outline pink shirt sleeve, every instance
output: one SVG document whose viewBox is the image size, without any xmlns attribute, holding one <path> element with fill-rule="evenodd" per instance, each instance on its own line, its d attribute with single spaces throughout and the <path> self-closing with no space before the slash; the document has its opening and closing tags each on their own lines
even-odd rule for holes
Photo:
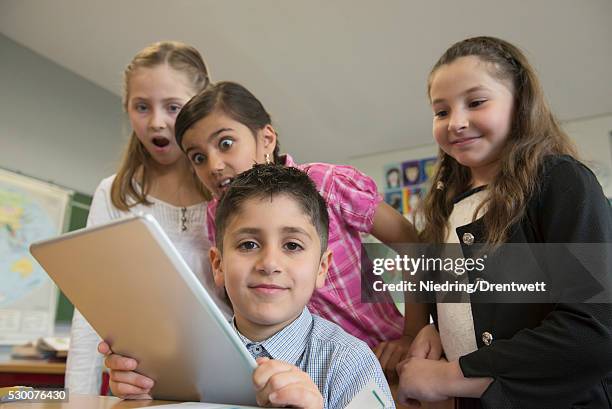
<svg viewBox="0 0 612 409">
<path fill-rule="evenodd" d="M 373 179 L 354 168 L 350 166 L 327 165 L 321 164 L 314 164 L 310 166 L 307 173 L 320 187 L 321 193 L 326 200 L 329 206 L 339 213 L 346 224 L 359 232 L 368 233 L 372 230 L 374 215 L 379 203 L 383 200 Z"/>
</svg>

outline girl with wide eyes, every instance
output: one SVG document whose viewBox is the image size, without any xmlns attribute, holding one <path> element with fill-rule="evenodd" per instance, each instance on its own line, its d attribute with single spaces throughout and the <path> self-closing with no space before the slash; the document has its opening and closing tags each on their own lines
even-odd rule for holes
<svg viewBox="0 0 612 409">
<path fill-rule="evenodd" d="M 185 152 L 200 180 L 213 194 L 214 200 L 209 203 L 207 220 L 210 239 L 214 242 L 214 216 L 218 199 L 234 177 L 258 163 L 272 162 L 299 168 L 309 175 L 328 204 L 330 223 L 328 248 L 332 251 L 333 257 L 325 286 L 315 291 L 308 306 L 310 311 L 335 323 L 373 348 L 388 376 L 396 376 L 395 366 L 407 351 L 413 336 L 426 324 L 424 306 L 407 308 L 405 320 L 389 296 L 387 302 L 365 303 L 361 300 L 361 232 L 370 233 L 384 243 L 391 244 L 417 241 L 416 232 L 411 223 L 382 201 L 374 180 L 351 167 L 319 163 L 297 164 L 290 155 L 280 155 L 277 133 L 272 125 L 270 116 L 257 98 L 242 85 L 231 82 L 220 82 L 200 93 L 185 105 L 177 118 L 176 127 L 177 142 Z"/>
<path fill-rule="evenodd" d="M 190 98 L 209 84 L 207 68 L 199 52 L 191 46 L 176 42 L 161 42 L 150 45 L 139 52 L 125 69 L 124 78 L 124 106 L 133 130 L 130 137 L 123 160 L 116 174 L 101 181 L 95 192 L 86 226 L 93 226 L 134 213 L 149 213 L 155 217 L 193 271 L 208 289 L 227 315 L 231 316 L 230 309 L 215 292 L 207 255 L 210 244 L 205 230 L 206 204 L 209 194 L 191 170 L 191 166 L 176 143 L 174 135 L 174 123 L 181 108 Z M 97 350 L 99 338 L 80 313 L 75 310 L 71 332 L 71 341 L 66 373 L 66 386 L 74 393 L 99 394 L 103 367 L 102 363 L 103 357 Z"/>
<path fill-rule="evenodd" d="M 421 241 L 431 243 L 458 243 L 465 259 L 474 258 L 478 243 L 489 245 L 487 249 L 510 243 L 612 243 L 612 211 L 593 173 L 576 159 L 575 150 L 548 108 L 534 70 L 518 48 L 502 40 L 489 37 L 475 37 L 452 45 L 434 66 L 429 77 L 428 88 L 433 114 L 433 136 L 439 146 L 439 165 L 433 177 L 433 188 L 428 192 L 423 209 Z M 612 304 L 578 303 L 555 299 L 556 304 L 460 303 L 437 303 L 430 309 L 435 324 L 424 327 L 413 342 L 409 358 L 397 366 L 400 376 L 399 401 L 438 401 L 456 397 L 457 408 L 539 408 L 610 407 L 612 376 Z M 529 282 L 548 282 L 560 271 L 527 270 Z M 571 276 L 590 278 L 590 272 L 572 268 Z M 608 255 L 603 272 L 612 272 Z M 482 278 L 467 272 L 470 283 Z"/>
</svg>

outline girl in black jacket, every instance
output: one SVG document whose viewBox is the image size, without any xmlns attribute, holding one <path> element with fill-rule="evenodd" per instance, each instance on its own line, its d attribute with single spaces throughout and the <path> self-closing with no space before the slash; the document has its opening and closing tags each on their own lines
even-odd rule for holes
<svg viewBox="0 0 612 409">
<path fill-rule="evenodd" d="M 610 244 L 612 240 L 612 216 L 609 204 L 592 172 L 577 160 L 574 148 L 551 114 L 534 71 L 520 50 L 505 41 L 489 37 L 478 37 L 462 41 L 450 47 L 432 69 L 427 86 L 434 114 L 433 135 L 440 147 L 438 168 L 424 206 L 422 240 L 429 243 L 458 243 L 465 258 L 473 257 L 474 244 L 483 243 L 498 250 L 504 243 L 602 243 L 603 283 L 610 283 Z M 401 400 L 437 401 L 456 396 L 458 408 L 612 408 L 612 311 L 609 298 L 600 298 L 600 303 L 575 302 L 575 298 L 559 298 L 546 303 L 478 303 L 474 296 L 471 303 L 456 304 L 438 303 L 431 308 L 435 324 L 422 329 L 411 346 L 411 357 L 398 365 Z M 581 265 L 567 282 L 583 285 Z M 539 279 L 559 276 L 559 271 L 548 268 Z M 469 274 L 468 280 L 474 283 L 475 277 Z"/>
</svg>

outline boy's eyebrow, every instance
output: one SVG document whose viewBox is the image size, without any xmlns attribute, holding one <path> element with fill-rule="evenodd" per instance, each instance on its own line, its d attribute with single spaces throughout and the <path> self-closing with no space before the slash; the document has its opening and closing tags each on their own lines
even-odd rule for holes
<svg viewBox="0 0 612 409">
<path fill-rule="evenodd" d="M 470 88 L 462 93 L 462 95 L 467 94 L 478 91 L 487 90 L 487 88 L 481 85 L 479 85 Z M 432 101 L 431 104 L 441 103 L 445 101 L 444 99 L 439 98 Z"/>
<path fill-rule="evenodd" d="M 244 227 L 232 232 L 236 235 L 245 234 L 257 234 L 261 232 L 262 230 L 263 229 L 248 227 Z"/>
<path fill-rule="evenodd" d="M 287 226 L 288 227 L 284 227 L 280 230 L 284 233 L 295 233 L 304 235 L 310 237 L 310 234 L 304 229 L 299 227 Z"/>
<path fill-rule="evenodd" d="M 291 226 L 281 227 L 281 232 L 286 233 L 300 234 L 305 236 L 310 237 L 310 235 L 305 229 L 298 227 Z M 244 227 L 240 228 L 233 232 L 234 235 L 249 234 L 257 234 L 261 233 L 263 229 L 251 227 Z"/>
</svg>

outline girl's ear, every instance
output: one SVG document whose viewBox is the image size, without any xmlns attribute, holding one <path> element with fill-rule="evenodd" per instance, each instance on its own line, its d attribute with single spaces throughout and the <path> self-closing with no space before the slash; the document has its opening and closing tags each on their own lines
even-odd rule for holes
<svg viewBox="0 0 612 409">
<path fill-rule="evenodd" d="M 217 287 L 224 288 L 224 273 L 222 267 L 222 260 L 221 251 L 216 247 L 211 247 L 209 251 L 209 257 L 214 280 Z"/>
<path fill-rule="evenodd" d="M 260 130 L 260 142 L 265 154 L 266 153 L 272 155 L 272 154 L 276 146 L 277 139 L 277 135 L 275 129 L 269 124 Z"/>
</svg>

